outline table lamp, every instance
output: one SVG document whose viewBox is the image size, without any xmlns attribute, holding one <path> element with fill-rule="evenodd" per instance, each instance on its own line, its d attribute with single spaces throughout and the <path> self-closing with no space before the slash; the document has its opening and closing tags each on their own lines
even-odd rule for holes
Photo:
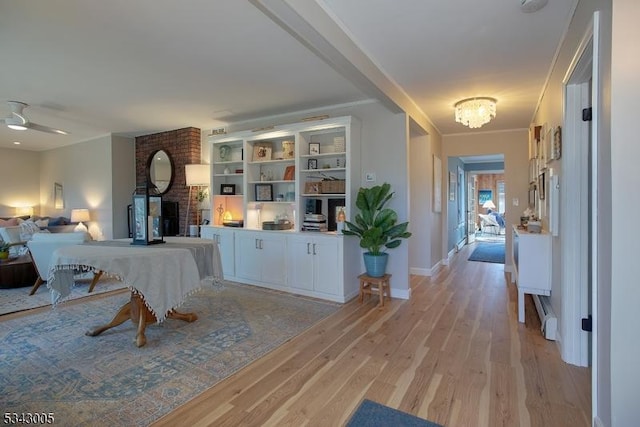
<svg viewBox="0 0 640 427">
<path fill-rule="evenodd" d="M 486 209 L 490 209 L 492 210 L 496 208 L 495 204 L 491 201 L 493 200 L 488 200 L 481 206 Z"/>
<path fill-rule="evenodd" d="M 90 221 L 90 215 L 88 209 L 72 209 L 71 214 L 71 222 L 73 223 L 77 222 L 79 224 L 75 227 L 74 232 L 86 232 L 88 231 L 87 227 L 83 223 L 83 221 L 86 222 Z"/>
</svg>

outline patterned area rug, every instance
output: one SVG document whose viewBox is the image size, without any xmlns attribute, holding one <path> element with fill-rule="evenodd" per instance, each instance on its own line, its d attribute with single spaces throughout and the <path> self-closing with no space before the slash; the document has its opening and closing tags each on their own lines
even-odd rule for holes
<svg viewBox="0 0 640 427">
<path fill-rule="evenodd" d="M 42 284 L 33 296 L 29 296 L 32 286 L 18 288 L 4 289 L 0 289 L 0 315 L 12 313 L 35 308 L 51 305 L 51 299 L 49 290 L 46 286 L 46 284 Z M 95 286 L 93 291 L 89 294 L 88 290 L 91 280 L 89 279 L 81 279 L 76 281 L 76 285 L 73 289 L 69 299 L 75 299 L 104 293 L 126 288 L 124 283 L 113 278 L 102 277 Z"/>
<path fill-rule="evenodd" d="M 160 325 L 149 325 L 146 330 L 147 344 L 139 349 L 135 345 L 135 324 L 127 322 L 96 337 L 86 337 L 83 332 L 90 327 L 106 323 L 129 298 L 129 294 L 119 294 L 75 304 L 62 304 L 53 310 L 0 322 L 0 406 L 10 412 L 54 412 L 56 424 L 68 426 L 146 426 L 334 312 L 339 305 L 228 282 L 221 286 L 207 289 L 191 296 L 179 311 L 197 313 L 199 319 L 192 323 L 169 319 Z"/>
</svg>

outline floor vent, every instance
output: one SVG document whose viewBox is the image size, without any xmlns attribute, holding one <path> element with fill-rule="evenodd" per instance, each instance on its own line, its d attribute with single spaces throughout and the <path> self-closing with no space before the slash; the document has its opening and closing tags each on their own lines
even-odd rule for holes
<svg viewBox="0 0 640 427">
<path fill-rule="evenodd" d="M 552 309 L 550 299 L 548 296 L 538 296 L 540 295 L 532 295 L 541 323 L 541 330 L 544 337 L 549 340 L 556 340 L 557 323 L 557 319 Z"/>
</svg>

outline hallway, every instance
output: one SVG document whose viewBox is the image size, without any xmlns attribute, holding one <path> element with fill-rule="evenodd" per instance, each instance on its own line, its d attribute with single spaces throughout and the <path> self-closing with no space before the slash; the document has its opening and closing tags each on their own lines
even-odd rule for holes
<svg viewBox="0 0 640 427">
<path fill-rule="evenodd" d="M 342 426 L 364 397 L 449 427 L 460 426 L 532 426 L 537 427 L 590 426 L 591 409 L 590 370 L 565 364 L 561 360 L 555 342 L 545 340 L 540 333 L 540 324 L 531 299 L 527 297 L 526 324 L 517 323 L 517 293 L 500 264 L 467 261 L 471 246 L 465 246 L 453 259 L 450 266 L 444 267 L 433 277 L 411 276 L 412 297 L 408 301 L 395 299 L 382 310 L 377 309 L 373 297 L 362 305 L 356 299 L 344 305 L 338 312 L 163 418 L 156 425 L 280 426 L 287 425 Z"/>
</svg>

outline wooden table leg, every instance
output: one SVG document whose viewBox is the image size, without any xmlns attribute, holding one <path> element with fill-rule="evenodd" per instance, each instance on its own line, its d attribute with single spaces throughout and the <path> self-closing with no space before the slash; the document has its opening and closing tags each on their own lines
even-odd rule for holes
<svg viewBox="0 0 640 427">
<path fill-rule="evenodd" d="M 131 302 L 127 302 L 124 306 L 122 306 L 118 312 L 111 321 L 111 322 L 105 325 L 97 327 L 93 329 L 86 332 L 85 335 L 90 336 L 96 336 L 109 329 L 119 325 L 123 323 L 131 318 Z"/>
<path fill-rule="evenodd" d="M 130 300 L 120 309 L 111 322 L 103 326 L 97 327 L 92 330 L 87 331 L 85 335 L 90 336 L 96 336 L 109 329 L 119 325 L 130 319 L 133 323 L 137 325 L 136 336 L 135 340 L 137 347 L 143 347 L 146 343 L 146 339 L 145 332 L 147 324 L 157 322 L 155 316 L 149 310 L 144 303 L 143 297 L 132 292 Z M 197 315 L 194 313 L 183 313 L 173 310 L 167 316 L 168 318 L 191 322 L 197 320 Z"/>
<path fill-rule="evenodd" d="M 88 293 L 91 293 L 93 290 L 95 286 L 103 274 L 104 272 L 101 270 L 97 271 L 94 271 L 93 276 L 93 278 L 90 284 L 88 291 Z"/>
</svg>

